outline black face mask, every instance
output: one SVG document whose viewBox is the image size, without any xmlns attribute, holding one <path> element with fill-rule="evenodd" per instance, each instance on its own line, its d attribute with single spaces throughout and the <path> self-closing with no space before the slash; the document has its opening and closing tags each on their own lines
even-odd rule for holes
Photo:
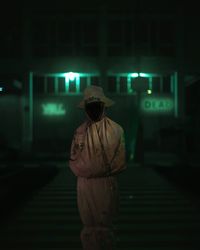
<svg viewBox="0 0 200 250">
<path fill-rule="evenodd" d="M 93 102 L 91 103 L 85 104 L 85 110 L 90 119 L 95 122 L 100 120 L 104 110 L 104 103 L 102 102 Z"/>
</svg>

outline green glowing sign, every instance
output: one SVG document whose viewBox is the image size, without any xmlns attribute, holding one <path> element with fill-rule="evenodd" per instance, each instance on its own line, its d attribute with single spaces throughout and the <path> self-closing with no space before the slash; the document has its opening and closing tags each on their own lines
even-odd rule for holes
<svg viewBox="0 0 200 250">
<path fill-rule="evenodd" d="M 134 78 L 135 76 L 135 78 L 140 77 L 150 77 L 150 74 L 144 73 L 131 73 L 130 76 Z"/>
<path fill-rule="evenodd" d="M 145 73 L 139 73 L 139 76 L 142 77 L 149 77 L 149 74 Z"/>
<path fill-rule="evenodd" d="M 78 73 L 70 72 L 68 73 L 63 74 L 65 75 L 65 76 L 66 81 L 70 81 L 68 80 L 73 81 L 74 81 L 76 77 L 77 79 L 79 76 L 79 74 Z"/>
<path fill-rule="evenodd" d="M 133 73 L 132 72 L 131 77 L 138 77 L 140 75 L 137 73 Z"/>
<path fill-rule="evenodd" d="M 141 101 L 141 107 L 142 111 L 150 113 L 165 113 L 172 112 L 174 108 L 174 102 L 172 98 L 166 97 L 144 97 Z"/>
<path fill-rule="evenodd" d="M 42 104 L 42 110 L 43 115 L 54 116 L 61 116 L 66 114 L 66 110 L 64 108 L 63 104 L 49 103 L 45 104 Z"/>
</svg>

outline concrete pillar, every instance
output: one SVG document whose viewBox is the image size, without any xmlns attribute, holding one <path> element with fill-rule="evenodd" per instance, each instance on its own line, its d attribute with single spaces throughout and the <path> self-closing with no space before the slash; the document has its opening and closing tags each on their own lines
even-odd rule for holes
<svg viewBox="0 0 200 250">
<path fill-rule="evenodd" d="M 185 69 L 185 65 L 184 44 L 184 40 L 185 42 L 184 35 L 184 12 L 182 7 L 180 6 L 181 7 L 177 9 L 177 16 L 176 21 L 177 19 L 176 34 L 176 55 L 177 75 L 176 77 L 177 81 L 177 87 L 178 107 L 178 117 L 182 119 L 183 118 L 185 117 L 185 84 L 184 79 Z"/>
<path fill-rule="evenodd" d="M 23 153 L 28 154 L 30 154 L 32 149 L 32 116 L 33 112 L 32 105 L 32 85 L 30 82 L 31 63 L 32 59 L 32 33 L 31 29 L 32 15 L 31 16 L 32 11 L 30 3 L 28 4 L 24 1 L 22 19 L 23 19 L 22 32 L 22 37 L 23 59 L 23 73 L 24 71 L 23 80 L 23 85 L 22 106 L 22 120 L 23 118 L 22 125 L 23 127 L 22 132 L 23 130 L 22 137 L 22 149 Z"/>
<path fill-rule="evenodd" d="M 107 69 L 108 65 L 107 60 L 108 62 L 107 55 L 107 15 L 106 4 L 102 4 L 101 9 L 100 7 L 99 18 L 100 27 L 99 32 L 99 59 L 100 77 L 100 84 L 103 88 L 106 93 L 107 89 Z"/>
<path fill-rule="evenodd" d="M 179 158 L 184 162 L 188 161 L 187 160 L 186 147 L 186 140 L 184 131 L 185 115 L 185 91 L 186 91 L 184 79 L 185 75 L 185 46 L 184 41 L 185 33 L 184 26 L 185 28 L 184 19 L 184 10 L 182 6 L 180 5 L 178 9 L 177 7 L 176 20 L 176 65 L 177 71 L 175 74 L 175 91 L 174 93 L 177 99 L 177 109 L 176 116 L 178 119 L 179 123 L 178 125 L 180 129 L 178 138 L 179 144 L 178 150 L 177 152 L 179 156 Z"/>
<path fill-rule="evenodd" d="M 24 75 L 24 82 L 22 100 L 22 132 L 23 130 L 22 137 L 22 149 L 23 153 L 28 154 L 30 153 L 32 149 L 33 133 L 33 94 L 32 87 L 33 87 L 31 79 L 32 79 L 32 73 L 27 73 L 25 74 Z"/>
<path fill-rule="evenodd" d="M 31 61 L 32 53 L 32 33 L 31 29 L 32 25 L 31 26 L 32 13 L 31 15 L 32 11 L 30 4 L 31 3 L 27 4 L 25 1 L 24 3 L 22 15 L 22 24 L 22 44 L 23 52 L 24 66 L 27 67 L 28 67 Z"/>
</svg>

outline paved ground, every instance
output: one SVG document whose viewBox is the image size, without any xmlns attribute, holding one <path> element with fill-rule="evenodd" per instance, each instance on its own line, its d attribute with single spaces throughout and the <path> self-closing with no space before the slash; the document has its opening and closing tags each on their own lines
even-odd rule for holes
<svg viewBox="0 0 200 250">
<path fill-rule="evenodd" d="M 126 171 L 118 177 L 120 192 L 120 217 L 115 221 L 117 237 L 117 250 L 176 250 L 181 249 L 196 250 L 200 250 L 200 216 L 199 207 L 183 192 L 170 182 L 165 179 L 152 168 L 129 165 Z M 13 249 L 40 250 L 42 249 L 55 250 L 82 250 L 79 236 L 82 225 L 80 220 L 76 202 L 76 179 L 66 164 L 59 164 L 60 172 L 52 182 L 36 191 L 33 197 L 24 204 L 5 224 L 1 225 L 0 238 L 0 250 Z"/>
</svg>

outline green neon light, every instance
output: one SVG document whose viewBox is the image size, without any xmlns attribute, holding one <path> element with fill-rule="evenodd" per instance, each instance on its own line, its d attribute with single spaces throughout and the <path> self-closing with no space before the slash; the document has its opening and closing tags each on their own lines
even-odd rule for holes
<svg viewBox="0 0 200 250">
<path fill-rule="evenodd" d="M 160 97 L 146 97 L 141 100 L 141 110 L 145 112 L 152 113 L 167 113 L 173 111 L 174 107 L 174 102 L 172 98 L 170 98 L 164 97 L 166 98 Z"/>
<path fill-rule="evenodd" d="M 74 81 L 76 77 L 77 79 L 79 76 L 79 74 L 77 73 L 71 72 L 66 73 L 64 74 L 66 82 L 70 80 L 70 81 Z"/>
<path fill-rule="evenodd" d="M 64 108 L 63 104 L 49 103 L 45 104 L 42 104 L 42 114 L 46 116 L 46 115 L 49 116 L 61 116 L 66 114 L 66 110 Z"/>
<path fill-rule="evenodd" d="M 79 92 L 80 86 L 80 74 L 71 72 L 67 73 L 64 73 L 65 79 L 65 84 L 66 92 L 69 92 L 69 86 L 70 88 L 69 84 L 71 84 L 70 81 L 74 81 L 76 79 L 75 83 L 76 87 L 78 90 Z"/>
<path fill-rule="evenodd" d="M 4 91 L 3 90 L 3 87 L 0 87 L 0 92 Z"/>
<path fill-rule="evenodd" d="M 149 77 L 149 74 L 143 73 L 139 73 L 139 76 L 142 77 Z"/>
<path fill-rule="evenodd" d="M 134 78 L 139 77 L 150 77 L 150 74 L 144 73 L 135 73 L 137 72 L 130 74 L 131 77 L 136 77 Z"/>
<path fill-rule="evenodd" d="M 138 77 L 140 75 L 137 73 L 133 73 L 132 72 L 131 77 Z"/>
<path fill-rule="evenodd" d="M 147 92 L 148 94 L 152 94 L 152 90 L 150 89 L 148 89 Z"/>
</svg>

